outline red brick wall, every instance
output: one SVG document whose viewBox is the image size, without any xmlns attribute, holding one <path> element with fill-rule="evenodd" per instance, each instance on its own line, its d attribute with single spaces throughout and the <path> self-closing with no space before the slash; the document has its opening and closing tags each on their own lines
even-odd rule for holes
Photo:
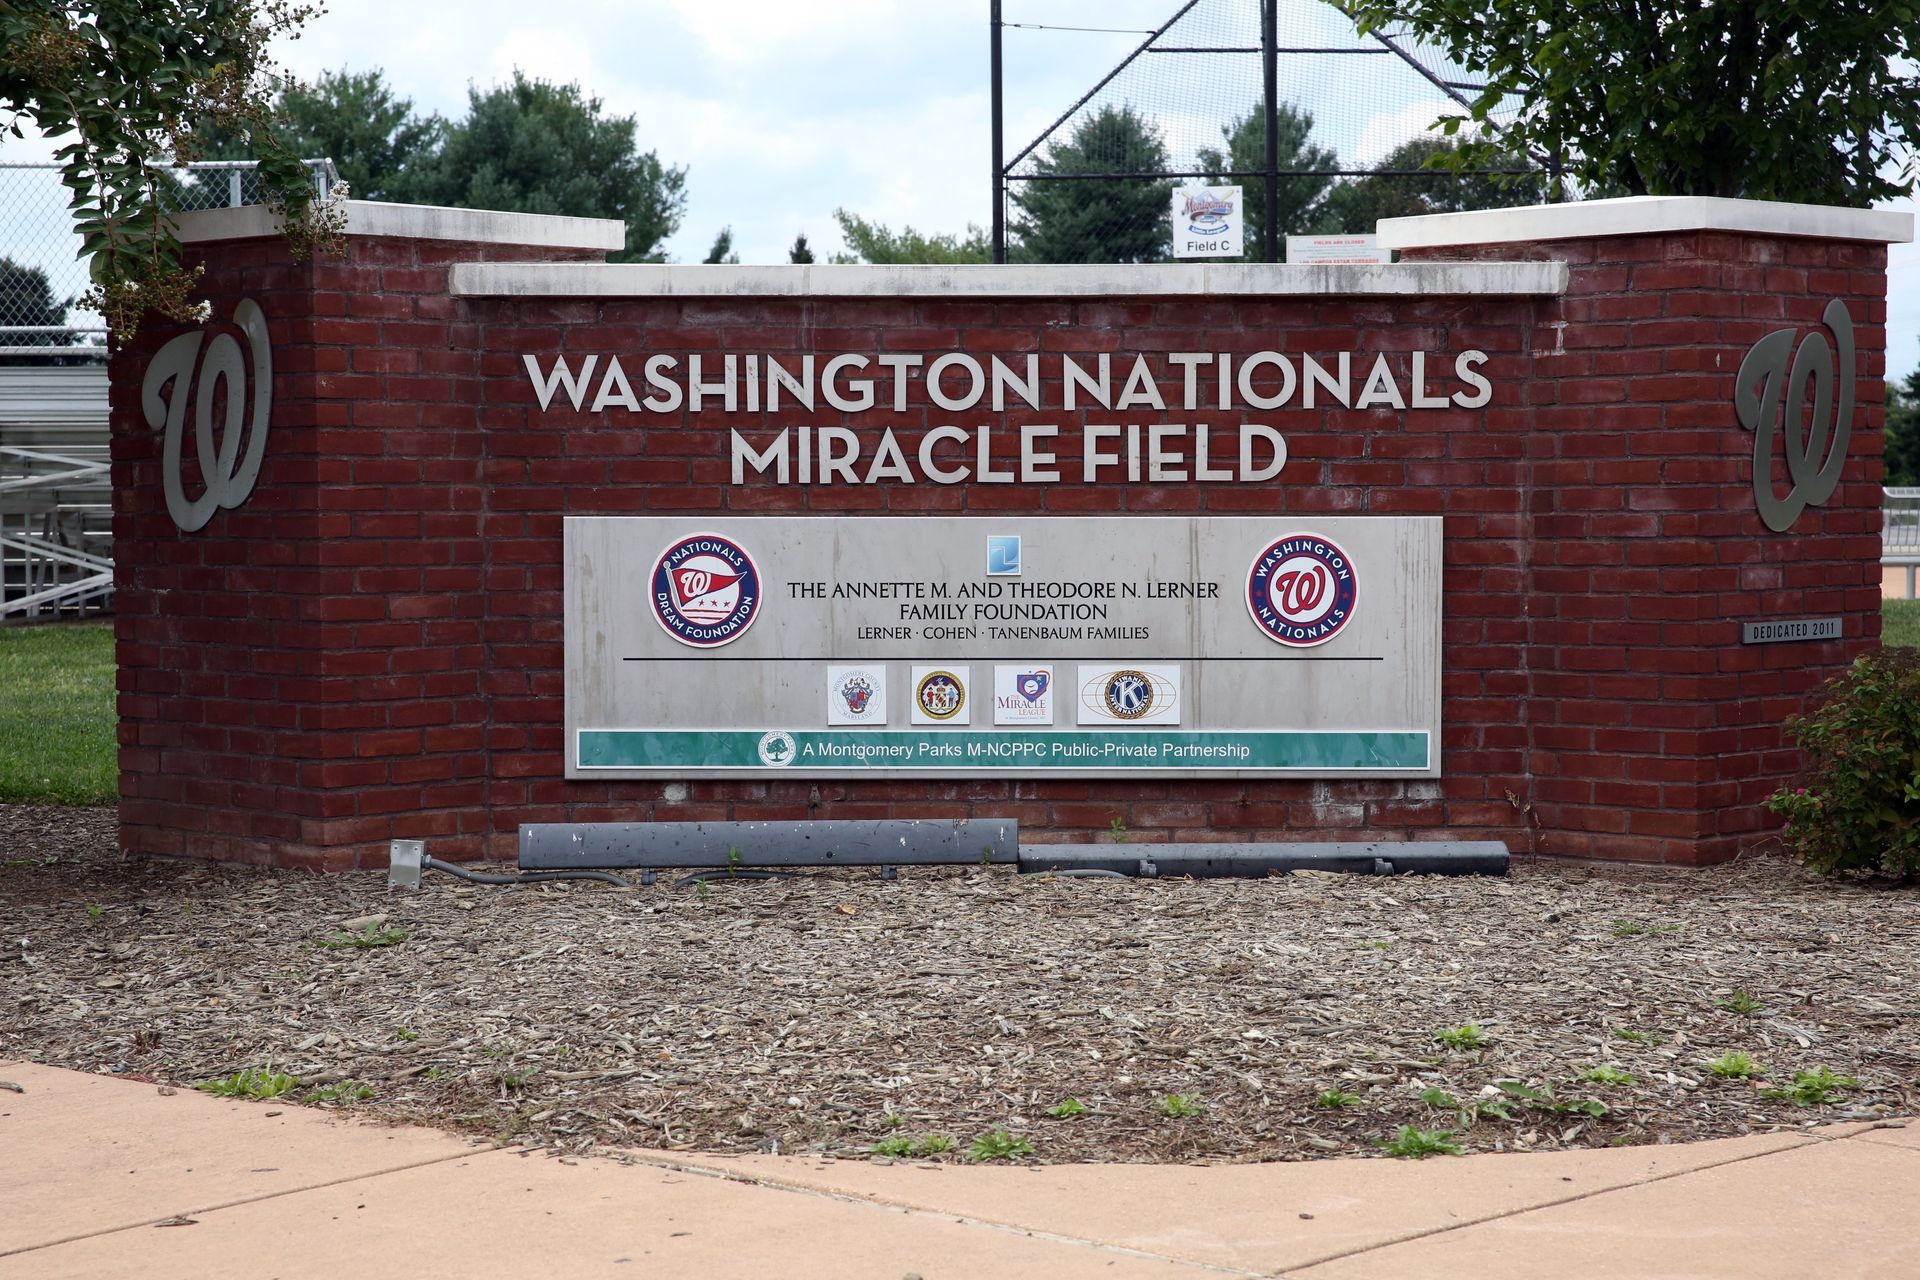
<svg viewBox="0 0 1920 1280">
<path fill-rule="evenodd" d="M 1884 250 L 1821 242 L 1681 235 L 1506 247 L 1480 257 L 1562 256 L 1576 265 L 1563 298 L 1106 298 L 1096 301 L 849 299 L 451 300 L 448 262 L 594 256 L 430 241 L 354 239 L 345 257 L 295 267 L 272 240 L 213 245 L 207 255 L 216 318 L 253 296 L 272 321 L 277 382 L 267 463 L 251 500 L 191 535 L 175 531 L 160 496 L 159 439 L 139 418 L 139 379 L 149 353 L 177 329 L 157 325 L 116 357 L 114 385 L 124 844 L 145 851 L 331 867 L 383 863 L 387 838 L 422 835 L 438 857 L 510 856 L 519 821 L 1016 816 L 1030 839 L 1089 839 L 1120 819 L 1136 839 L 1493 837 L 1549 855 L 1697 862 L 1729 857 L 1767 825 L 1758 802 L 1794 764 L 1778 721 L 1878 632 L 1877 541 Z M 570 782 L 563 778 L 560 527 L 565 514 L 928 511 L 1432 513 L 1445 516 L 1443 771 L 1440 781 L 920 781 Z M 1167 351 L 1389 351 L 1405 379 L 1409 351 L 1488 350 L 1495 397 L 1486 410 L 1275 412 L 1291 457 L 1277 484 L 813 487 L 727 484 L 727 430 L 757 431 L 744 415 L 539 412 L 519 354 L 761 351 L 1146 353 L 1171 383 Z M 1861 348 L 1861 410 L 1843 490 L 1784 535 L 1767 534 L 1753 509 L 1749 436 L 1733 419 L 1732 375 L 1751 340 L 1784 322 L 1814 327 L 1831 296 L 1852 306 Z M 1845 642 L 1740 647 L 1742 618 L 1844 613 Z M 905 414 L 779 414 L 779 425 L 892 426 L 905 444 L 949 416 L 918 403 Z M 1082 415 L 1053 414 L 1071 457 Z M 1240 412 L 1208 414 L 1224 439 Z"/>
<path fill-rule="evenodd" d="M 1880 245 L 1700 232 L 1408 253 L 1407 259 L 1559 259 L 1571 263 L 1570 289 L 1534 334 L 1532 601 L 1528 617 L 1528 791 L 1546 833 L 1541 848 L 1562 855 L 1692 862 L 1724 861 L 1777 827 L 1762 803 L 1798 763 L 1781 721 L 1806 707 L 1809 693 L 1861 652 L 1877 646 L 1880 630 L 1879 548 L 1886 249 Z M 1787 533 L 1768 532 L 1755 508 L 1751 436 L 1733 413 L 1734 374 L 1751 343 L 1775 328 L 1821 331 L 1822 310 L 1836 296 L 1848 304 L 1858 343 L 1859 396 L 1849 459 L 1831 502 L 1807 509 Z M 1843 616 L 1842 641 L 1742 646 L 1741 622 L 1776 616 Z M 1776 449 L 1776 487 L 1786 489 L 1783 455 Z"/>
</svg>

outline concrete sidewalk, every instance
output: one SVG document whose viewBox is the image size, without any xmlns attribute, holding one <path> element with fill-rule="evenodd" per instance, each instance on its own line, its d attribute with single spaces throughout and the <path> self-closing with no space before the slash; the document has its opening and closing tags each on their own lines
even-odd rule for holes
<svg viewBox="0 0 1920 1280">
<path fill-rule="evenodd" d="M 1920 1128 L 1857 1124 L 1680 1146 L 1526 1155 L 1227 1166 L 922 1167 L 791 1157 L 716 1157 L 640 1151 L 631 1165 L 595 1158 L 572 1163 L 478 1146 L 439 1131 L 362 1126 L 291 1105 L 227 1101 L 145 1083 L 2 1062 L 0 1076 L 25 1092 L 0 1091 L 0 1279 L 405 1277 L 737 1277 L 1013 1278 L 1234 1276 L 1341 1277 L 1910 1277 L 1920 1273 L 1913 1206 L 1920 1201 Z"/>
</svg>

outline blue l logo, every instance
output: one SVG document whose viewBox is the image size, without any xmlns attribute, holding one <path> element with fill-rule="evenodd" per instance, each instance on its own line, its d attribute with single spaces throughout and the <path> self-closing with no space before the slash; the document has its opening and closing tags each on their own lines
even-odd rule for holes
<svg viewBox="0 0 1920 1280">
<path fill-rule="evenodd" d="M 990 535 L 987 539 L 987 576 L 1018 576 L 1021 572 L 1021 538 L 1017 535 Z"/>
</svg>

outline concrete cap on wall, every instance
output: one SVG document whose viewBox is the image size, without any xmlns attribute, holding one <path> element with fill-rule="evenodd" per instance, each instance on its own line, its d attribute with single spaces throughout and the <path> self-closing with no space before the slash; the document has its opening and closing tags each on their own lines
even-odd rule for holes
<svg viewBox="0 0 1920 1280">
<path fill-rule="evenodd" d="M 908 265 L 827 264 L 762 266 L 559 263 L 456 263 L 451 272 L 450 293 L 468 297 L 1041 297 L 1456 295 L 1553 295 L 1566 291 L 1567 265 L 1556 262 L 1478 262 L 1347 265 L 1222 264 Z"/>
<path fill-rule="evenodd" d="M 1912 213 L 1805 204 L 1691 196 L 1635 196 L 1611 199 L 1388 219 L 1378 222 L 1377 233 L 1381 246 L 1396 250 L 1704 231 L 1715 231 L 1881 243 L 1905 243 L 1914 240 Z"/>
<path fill-rule="evenodd" d="M 625 247 L 625 224 L 616 220 L 351 200 L 345 202 L 347 235 L 354 236 L 406 238 L 611 251 Z M 282 220 L 262 204 L 178 213 L 173 219 L 176 236 L 184 243 L 202 243 L 278 235 Z"/>
</svg>

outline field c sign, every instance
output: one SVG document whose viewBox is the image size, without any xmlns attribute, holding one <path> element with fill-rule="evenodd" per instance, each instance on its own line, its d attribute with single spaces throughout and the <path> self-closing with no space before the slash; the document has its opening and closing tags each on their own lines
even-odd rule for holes
<svg viewBox="0 0 1920 1280">
<path fill-rule="evenodd" d="M 1826 305 L 1823 320 L 1835 337 L 1832 345 L 1821 332 L 1808 333 L 1788 360 L 1796 330 L 1776 330 L 1757 341 L 1743 360 L 1736 381 L 1735 406 L 1742 425 L 1755 433 L 1752 483 L 1761 520 L 1771 531 L 1782 532 L 1791 527 L 1807 506 L 1825 505 L 1839 483 L 1851 434 L 1855 397 L 1855 338 L 1846 304 L 1837 298 Z M 1782 426 L 1790 483 L 1786 497 L 1775 496 L 1772 480 L 1773 442 L 1777 428 Z M 1835 346 L 1838 350 L 1838 405 L 1835 413 Z M 1783 424 L 1780 417 L 1783 383 L 1788 412 Z M 1811 420 L 1806 421 L 1804 405 L 1811 385 Z"/>
<path fill-rule="evenodd" d="M 230 333 L 217 333 L 200 357 L 205 334 L 196 330 L 171 339 L 154 354 L 142 382 L 142 410 L 149 428 L 164 431 L 162 477 L 167 511 L 183 533 L 204 528 L 218 508 L 237 508 L 250 496 L 262 466 L 271 406 L 272 362 L 266 320 L 258 304 L 247 298 L 236 304 L 233 323 L 246 335 L 251 357 L 252 409 L 250 425 L 244 421 L 249 370 L 238 340 Z M 198 498 L 187 498 L 182 471 L 182 439 L 189 397 L 196 383 L 194 434 L 197 460 L 204 491 Z M 226 395 L 216 443 L 215 390 L 224 379 Z M 239 454 L 243 434 L 246 440 L 245 455 Z"/>
</svg>

